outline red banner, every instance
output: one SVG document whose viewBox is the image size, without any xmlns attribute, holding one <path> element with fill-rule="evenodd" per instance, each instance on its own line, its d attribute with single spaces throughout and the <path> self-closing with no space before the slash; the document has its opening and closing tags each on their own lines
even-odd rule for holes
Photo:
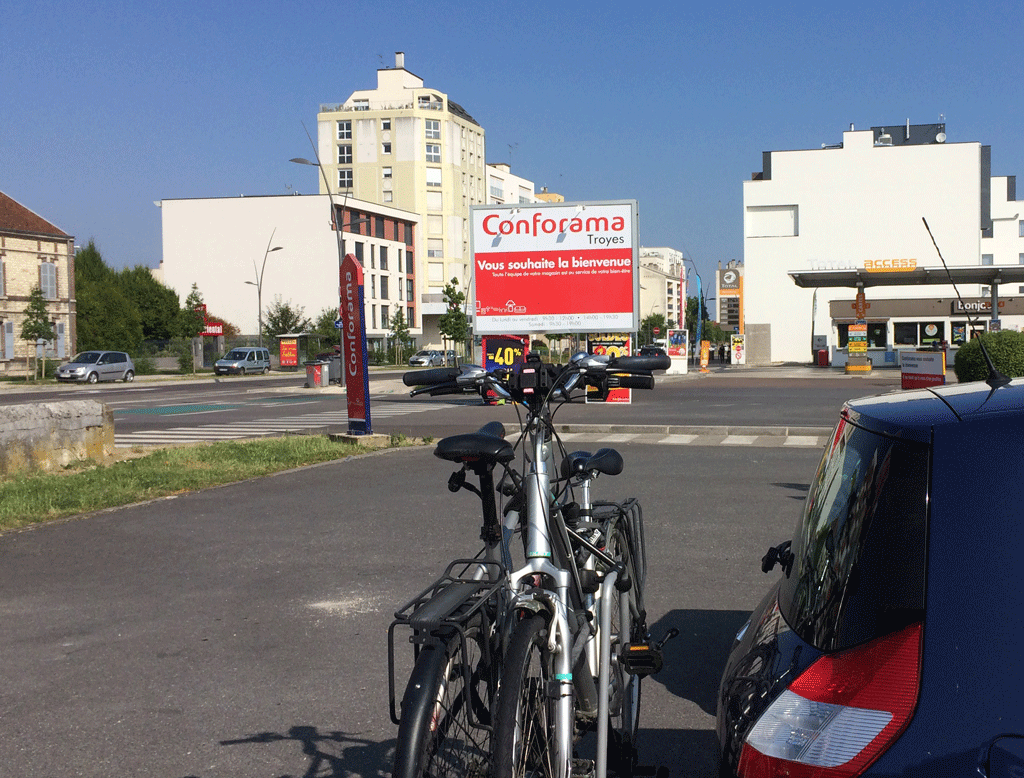
<svg viewBox="0 0 1024 778">
<path fill-rule="evenodd" d="M 347 398 L 348 431 L 352 434 L 371 434 L 368 374 L 363 277 L 363 270 L 353 254 L 347 254 L 340 267 L 340 315 L 342 327 L 343 353 L 343 367 Z"/>
</svg>

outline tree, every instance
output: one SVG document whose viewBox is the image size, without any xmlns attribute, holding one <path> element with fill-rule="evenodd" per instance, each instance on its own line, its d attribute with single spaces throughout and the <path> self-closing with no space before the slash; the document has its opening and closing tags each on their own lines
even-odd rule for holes
<svg viewBox="0 0 1024 778">
<path fill-rule="evenodd" d="M 285 303 L 278 295 L 267 309 L 264 318 L 263 334 L 265 339 L 273 341 L 279 335 L 288 333 L 309 332 L 312 328 L 312 323 L 304 314 L 304 306 L 292 306 L 291 302 Z"/>
<path fill-rule="evenodd" d="M 136 305 L 122 293 L 116 273 L 106 266 L 94 242 L 90 240 L 86 247 L 78 251 L 75 258 L 76 304 L 77 313 L 76 336 L 77 350 L 104 349 L 121 350 L 137 355 L 143 339 L 142 317 Z"/>
<path fill-rule="evenodd" d="M 642 320 L 638 340 L 640 345 L 645 345 L 653 342 L 658 337 L 662 337 L 666 329 L 666 323 L 665 316 L 660 313 L 653 313 Z M 659 333 L 654 333 L 655 328 L 659 329 Z"/>
<path fill-rule="evenodd" d="M 197 284 L 193 283 L 191 290 L 183 306 L 180 310 L 178 318 L 178 331 L 181 336 L 190 340 L 200 335 L 205 330 L 205 308 L 202 295 L 198 288 Z"/>
<path fill-rule="evenodd" d="M 396 365 L 401 364 L 401 357 L 403 348 L 410 342 L 409 330 L 406 323 L 402 307 L 396 304 L 397 311 L 389 318 L 388 327 L 395 345 L 396 355 Z"/>
<path fill-rule="evenodd" d="M 452 278 L 451 282 L 445 286 L 442 292 L 447 311 L 439 317 L 438 328 L 443 337 L 455 343 L 464 345 L 469 333 L 468 319 L 464 306 L 467 297 L 458 287 L 459 283 L 457 278 Z"/>
<path fill-rule="evenodd" d="M 51 341 L 57 336 L 46 308 L 46 301 L 40 288 L 37 284 L 31 291 L 28 304 L 23 312 L 26 317 L 22 324 L 21 331 L 21 338 L 30 342 L 30 353 L 35 353 L 36 342 L 40 340 Z M 43 349 L 43 374 L 45 377 L 45 348 Z M 38 372 L 38 356 L 32 377 Z"/>
<path fill-rule="evenodd" d="M 180 303 L 176 292 L 160 283 L 145 266 L 138 265 L 133 268 L 126 268 L 116 275 L 118 286 L 125 298 L 135 307 L 139 314 L 145 340 L 169 340 L 177 336 Z"/>
</svg>

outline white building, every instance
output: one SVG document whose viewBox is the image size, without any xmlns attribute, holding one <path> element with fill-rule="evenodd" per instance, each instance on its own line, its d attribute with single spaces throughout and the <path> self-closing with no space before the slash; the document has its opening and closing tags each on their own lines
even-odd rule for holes
<svg viewBox="0 0 1024 778">
<path fill-rule="evenodd" d="M 999 294 L 1001 327 L 1017 329 L 1024 323 L 1024 283 L 1013 282 L 1024 263 L 1024 211 L 1016 197 L 1014 177 L 991 177 L 989 147 L 976 142 L 946 143 L 945 124 L 907 125 L 844 132 L 842 143 L 811 150 L 764 152 L 763 171 L 744 183 L 744 313 L 749 363 L 808 362 L 812 360 L 812 334 L 826 335 L 834 357 L 842 358 L 847 324 L 856 320 L 855 287 L 798 288 L 791 274 L 855 272 L 864 284 L 870 349 L 879 360 L 897 362 L 899 348 L 922 348 L 935 339 L 955 344 L 968 330 L 966 315 L 955 313 L 953 288 L 947 285 L 889 286 L 899 275 L 891 266 L 930 268 L 942 265 L 922 220 L 926 219 L 949 266 L 1007 268 Z M 974 282 L 959 291 L 982 307 L 992 290 Z"/>
<path fill-rule="evenodd" d="M 640 322 L 655 314 L 660 314 L 665 318 L 666 324 L 675 327 L 684 327 L 685 301 L 680 297 L 685 294 L 687 269 L 685 265 L 682 252 L 668 247 L 641 247 L 639 251 L 640 273 L 639 318 Z M 666 337 L 664 332 L 655 337 Z"/>
<path fill-rule="evenodd" d="M 395 67 L 378 69 L 376 88 L 356 90 L 341 104 L 321 106 L 318 116 L 318 151 L 333 193 L 346 193 L 363 200 L 389 205 L 419 214 L 425 253 L 416 280 L 417 315 L 422 317 L 423 345 L 441 346 L 441 337 L 437 329 L 437 317 L 446 311 L 441 291 L 454 277 L 467 294 L 470 286 L 469 227 L 470 205 L 487 203 L 487 169 L 485 163 L 485 131 L 465 109 L 441 91 L 424 85 L 424 80 L 406 69 L 403 52 L 396 52 Z M 326 193 L 322 179 L 319 184 L 321 193 Z"/>
<path fill-rule="evenodd" d="M 528 204 L 538 202 L 534 192 L 534 183 L 511 173 L 510 165 L 505 163 L 487 163 L 487 204 Z"/>
<path fill-rule="evenodd" d="M 326 308 L 339 309 L 339 247 L 328 195 L 284 195 L 253 197 L 169 199 L 161 200 L 163 255 L 157 275 L 184 300 L 195 283 L 210 313 L 238 327 L 242 334 L 257 334 L 259 302 L 264 312 L 276 299 L 302 309 L 312 321 Z M 414 213 L 350 198 L 334 198 L 335 214 L 341 215 L 344 203 L 344 251 L 363 261 L 367 331 L 370 347 L 382 344 L 387 332 L 384 315 L 392 316 L 401 308 L 414 336 L 420 334 L 415 308 L 416 269 L 415 254 L 419 217 Z"/>
</svg>

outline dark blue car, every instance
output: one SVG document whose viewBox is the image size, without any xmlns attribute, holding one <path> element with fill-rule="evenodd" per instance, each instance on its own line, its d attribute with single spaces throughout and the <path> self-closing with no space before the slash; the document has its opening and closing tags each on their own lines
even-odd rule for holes
<svg viewBox="0 0 1024 778">
<path fill-rule="evenodd" d="M 793 537 L 770 550 L 761 563 L 765 571 L 782 568 L 780 577 L 736 636 L 719 689 L 717 722 L 722 774 L 744 776 L 1024 776 L 1024 460 L 1024 378 L 1005 385 L 976 383 L 894 393 L 847 402 L 814 477 Z"/>
</svg>

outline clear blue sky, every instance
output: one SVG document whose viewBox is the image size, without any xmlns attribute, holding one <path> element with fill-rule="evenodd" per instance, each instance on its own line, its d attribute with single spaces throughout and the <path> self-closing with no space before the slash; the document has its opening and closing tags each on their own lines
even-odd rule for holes
<svg viewBox="0 0 1024 778">
<path fill-rule="evenodd" d="M 676 247 L 695 260 L 707 285 L 718 262 L 742 257 L 742 182 L 761 169 L 761 152 L 837 143 L 846 128 L 935 122 L 944 114 L 949 142 L 976 141 L 992 146 L 992 174 L 1024 176 L 1024 14 L 1019 0 L 868 2 L 837 4 L 578 2 L 296 2 L 50 2 L 6 0 L 0 20 L 0 189 L 85 243 L 94 238 L 109 266 L 157 265 L 162 255 L 159 199 L 287 193 L 317 191 L 316 170 L 286 160 L 312 154 L 301 123 L 314 132 L 319 104 L 342 102 L 355 89 L 375 88 L 377 68 L 394 66 L 394 51 L 405 51 L 407 69 L 466 108 L 486 130 L 488 162 L 512 162 L 513 172 L 574 200 L 638 199 L 642 245 Z"/>
</svg>

